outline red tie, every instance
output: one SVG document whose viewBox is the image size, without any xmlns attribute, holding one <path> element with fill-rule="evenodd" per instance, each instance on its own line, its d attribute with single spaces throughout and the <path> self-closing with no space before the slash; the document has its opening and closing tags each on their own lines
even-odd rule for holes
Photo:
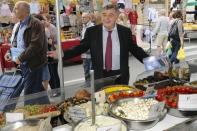
<svg viewBox="0 0 197 131">
<path fill-rule="evenodd" d="M 108 31 L 107 43 L 106 47 L 105 60 L 105 69 L 108 71 L 112 70 L 112 42 L 111 35 L 112 31 Z"/>
</svg>

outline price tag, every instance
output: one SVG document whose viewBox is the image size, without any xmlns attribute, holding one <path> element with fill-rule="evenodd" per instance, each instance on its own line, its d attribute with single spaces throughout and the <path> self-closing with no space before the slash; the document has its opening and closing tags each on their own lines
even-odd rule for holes
<svg viewBox="0 0 197 131">
<path fill-rule="evenodd" d="M 100 91 L 95 93 L 96 102 L 103 103 L 106 101 L 106 97 L 105 92 L 104 90 Z"/>
<path fill-rule="evenodd" d="M 197 94 L 181 94 L 179 95 L 178 108 L 187 109 L 193 109 L 191 108 L 196 109 L 197 109 Z"/>
<path fill-rule="evenodd" d="M 162 110 L 163 111 L 165 104 L 164 102 L 160 102 L 151 106 L 149 114 L 149 118 L 157 117 L 160 113 L 161 115 Z"/>
<path fill-rule="evenodd" d="M 155 95 L 156 89 L 155 91 L 154 86 L 151 86 L 146 88 L 145 96 L 151 96 Z"/>
<path fill-rule="evenodd" d="M 190 80 L 190 82 L 197 81 L 197 73 L 191 73 Z"/>
<path fill-rule="evenodd" d="M 121 124 L 117 124 L 115 125 L 114 125 L 102 127 L 97 128 L 97 131 L 121 131 Z"/>
<path fill-rule="evenodd" d="M 77 122 L 85 118 L 86 118 L 87 114 L 86 116 L 86 112 L 85 109 L 84 109 L 79 106 L 72 106 L 74 107 L 69 107 L 69 108 L 68 112 L 70 117 L 71 117 L 73 121 Z"/>
<path fill-rule="evenodd" d="M 22 113 L 6 113 L 6 123 L 9 123 L 21 120 L 24 120 L 24 114 Z"/>
</svg>

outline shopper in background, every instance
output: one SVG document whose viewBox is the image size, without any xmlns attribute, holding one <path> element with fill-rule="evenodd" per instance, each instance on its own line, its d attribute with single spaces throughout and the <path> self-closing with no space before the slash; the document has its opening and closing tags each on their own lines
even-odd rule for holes
<svg viewBox="0 0 197 131">
<path fill-rule="evenodd" d="M 94 21 L 95 25 L 98 25 L 102 23 L 101 18 L 101 14 L 98 12 L 94 12 L 95 22 Z"/>
<path fill-rule="evenodd" d="M 126 14 L 122 12 L 122 14 L 121 12 L 117 20 L 117 23 L 128 28 L 131 28 L 131 25 Z"/>
<path fill-rule="evenodd" d="M 76 56 L 85 52 L 89 50 L 90 49 L 91 58 L 92 62 L 92 67 L 94 71 L 94 78 L 97 79 L 114 76 L 118 76 L 117 77 L 114 84 L 128 84 L 130 75 L 129 74 L 129 64 L 128 66 L 129 51 L 139 60 L 142 62 L 143 58 L 148 57 L 148 55 L 139 47 L 135 44 L 132 44 L 132 40 L 131 38 L 132 34 L 130 29 L 120 25 L 116 23 L 119 13 L 118 7 L 114 5 L 107 5 L 103 8 L 102 15 L 102 24 L 91 27 L 87 29 L 84 38 L 81 42 L 81 44 L 71 49 L 64 52 L 64 59 L 67 59 Z M 57 57 L 57 53 L 55 52 L 48 52 L 48 55 L 52 57 Z"/>
<path fill-rule="evenodd" d="M 95 24 L 96 22 L 96 20 L 95 13 L 93 12 L 88 13 L 90 14 L 91 22 Z"/>
<path fill-rule="evenodd" d="M 49 82 L 51 89 L 55 89 L 57 90 L 53 90 L 52 92 L 52 96 L 55 97 L 60 95 L 60 92 L 56 89 L 58 89 L 60 88 L 60 81 L 58 73 L 58 60 L 48 57 L 48 65 L 51 78 L 49 81 Z M 51 23 L 51 19 L 50 15 L 46 15 L 44 16 L 45 20 L 45 27 L 46 35 L 48 39 L 48 50 L 51 51 L 56 51 L 57 47 L 57 31 L 56 27 L 52 24 Z"/>
<path fill-rule="evenodd" d="M 44 66 L 47 62 L 47 42 L 46 40 L 44 27 L 42 23 L 41 22 L 30 15 L 30 7 L 28 3 L 24 1 L 20 1 L 16 3 L 13 11 L 16 17 L 20 20 L 20 24 L 17 29 L 15 33 L 13 42 L 12 43 L 13 46 L 12 49 L 22 52 L 17 56 L 16 56 L 15 63 L 19 65 L 22 72 L 22 75 L 24 79 L 24 95 L 27 95 L 40 92 L 45 90 L 42 85 L 42 71 Z M 25 104 L 36 104 L 49 103 L 49 99 L 48 99 L 47 95 L 43 97 L 41 97 L 38 99 L 31 100 L 27 100 L 25 96 Z M 5 58 L 7 61 L 11 61 L 11 58 L 10 53 L 6 53 Z M 15 55 L 17 55 L 12 52 L 11 53 L 13 59 L 13 55 Z"/>
<path fill-rule="evenodd" d="M 178 53 L 179 49 L 184 46 L 184 33 L 182 17 L 182 12 L 179 10 L 178 10 L 174 12 L 173 16 L 175 19 L 174 18 L 173 22 L 170 27 L 169 32 L 169 39 L 172 45 L 172 54 L 170 55 L 170 59 L 171 63 L 179 63 L 179 60 L 176 58 Z"/>
<path fill-rule="evenodd" d="M 89 49 L 87 52 L 82 54 L 81 57 L 83 60 L 84 76 L 85 74 L 86 86 L 88 86 L 89 88 L 90 84 L 90 70 L 92 69 L 92 65 L 90 51 Z M 87 28 L 92 27 L 90 26 L 94 26 L 94 23 L 90 20 L 92 20 L 91 17 L 90 13 L 85 12 L 83 13 L 82 14 L 82 22 L 83 26 L 81 34 L 81 39 L 84 39 L 85 33 Z"/>
<path fill-rule="evenodd" d="M 169 14 L 169 25 L 171 26 L 174 21 L 174 19 L 175 19 L 173 14 L 176 12 L 172 10 Z"/>
<path fill-rule="evenodd" d="M 161 10 L 160 12 L 160 16 L 157 21 L 156 26 L 153 32 L 153 35 L 156 36 L 156 40 L 155 42 L 157 46 L 157 54 L 158 56 L 164 53 L 165 52 L 165 48 L 168 40 L 168 36 L 169 24 L 169 18 L 165 16 L 165 10 Z"/>
<path fill-rule="evenodd" d="M 50 79 L 51 76 L 50 76 L 48 64 L 46 63 L 44 67 L 43 66 L 43 71 L 42 75 L 43 83 L 42 81 L 43 86 L 45 89 L 46 91 L 48 88 L 48 87 Z M 44 21 L 45 21 L 44 17 L 40 14 L 34 14 L 31 16 L 33 16 L 41 21 L 43 24 L 44 26 Z M 47 35 L 46 31 L 45 29 L 45 32 Z"/>
</svg>

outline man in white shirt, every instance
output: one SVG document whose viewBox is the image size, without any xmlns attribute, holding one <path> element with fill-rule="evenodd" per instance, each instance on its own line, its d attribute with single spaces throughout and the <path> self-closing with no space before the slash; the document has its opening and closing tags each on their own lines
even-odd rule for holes
<svg viewBox="0 0 197 131">
<path fill-rule="evenodd" d="M 157 52 L 158 54 L 156 55 L 160 55 L 164 53 L 165 52 L 165 48 L 168 40 L 168 36 L 169 24 L 169 18 L 165 16 L 165 11 L 164 9 L 160 11 L 160 15 L 161 15 L 158 19 L 155 27 L 153 33 L 154 36 L 158 36 L 156 38 L 155 44 L 157 45 Z"/>
<path fill-rule="evenodd" d="M 90 51 L 89 49 L 87 52 L 82 54 L 81 57 L 83 60 L 84 73 L 86 82 L 86 85 L 89 86 L 90 84 L 90 73 L 89 73 L 91 69 L 92 65 Z M 94 24 L 91 20 L 91 16 L 90 13 L 84 12 L 82 15 L 82 22 L 83 26 L 81 34 L 81 39 L 83 39 L 87 28 L 92 27 L 90 26 L 94 26 Z"/>
</svg>

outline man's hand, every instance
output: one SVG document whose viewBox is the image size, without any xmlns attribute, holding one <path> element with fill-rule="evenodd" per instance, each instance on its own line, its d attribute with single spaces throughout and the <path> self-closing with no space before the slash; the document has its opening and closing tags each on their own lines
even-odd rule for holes
<svg viewBox="0 0 197 131">
<path fill-rule="evenodd" d="M 11 54 L 8 52 L 7 52 L 4 57 L 5 60 L 9 62 L 11 62 Z"/>
<path fill-rule="evenodd" d="M 48 39 L 48 44 L 52 45 L 52 39 Z"/>
<path fill-rule="evenodd" d="M 20 65 L 21 63 L 18 58 L 17 58 L 15 62 L 16 64 Z"/>
<path fill-rule="evenodd" d="M 55 59 L 58 59 L 58 56 L 56 51 L 48 51 L 47 54 L 48 57 L 51 57 Z"/>
</svg>

